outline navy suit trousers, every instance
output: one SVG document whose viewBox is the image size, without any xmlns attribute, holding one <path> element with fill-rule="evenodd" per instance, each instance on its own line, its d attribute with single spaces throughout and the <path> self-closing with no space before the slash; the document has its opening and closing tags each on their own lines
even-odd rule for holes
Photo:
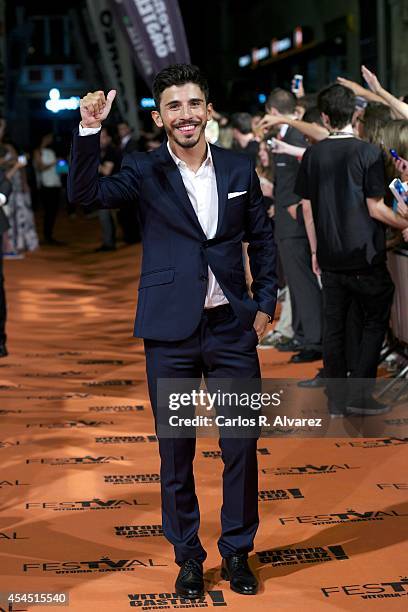
<svg viewBox="0 0 408 612">
<path fill-rule="evenodd" d="M 207 380 L 218 378 L 260 378 L 260 369 L 256 348 L 258 341 L 255 329 L 245 330 L 228 304 L 212 309 L 204 310 L 199 326 L 191 336 L 182 341 L 159 341 L 145 339 L 146 364 L 150 398 L 155 417 L 157 410 L 157 378 L 200 378 L 204 376 Z M 200 515 L 195 489 L 193 467 L 196 445 L 196 438 L 159 438 L 159 448 L 161 464 L 162 523 L 165 536 L 174 546 L 176 563 L 181 564 L 191 557 L 204 561 L 207 555 L 200 541 L 198 534 Z M 259 524 L 258 499 L 257 438 L 221 438 L 219 444 L 224 464 L 223 479 L 223 504 L 221 510 L 221 534 L 217 544 L 222 557 L 236 553 L 249 553 L 253 548 L 253 541 Z"/>
</svg>

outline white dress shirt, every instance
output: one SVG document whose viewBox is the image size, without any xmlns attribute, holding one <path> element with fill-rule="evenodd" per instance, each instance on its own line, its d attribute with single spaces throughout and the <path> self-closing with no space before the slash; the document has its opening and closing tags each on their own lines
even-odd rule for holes
<svg viewBox="0 0 408 612">
<path fill-rule="evenodd" d="M 218 221 L 218 195 L 215 171 L 210 148 L 207 144 L 207 157 L 196 173 L 195 173 L 181 160 L 174 154 L 170 147 L 169 143 L 167 143 L 168 150 L 171 156 L 178 168 L 191 203 L 194 210 L 205 235 L 209 239 L 213 238 L 216 232 Z M 204 308 L 212 308 L 229 303 L 209 266 L 208 267 L 208 278 L 207 291 Z"/>
<path fill-rule="evenodd" d="M 180 173 L 190 201 L 205 235 L 209 239 L 213 238 L 216 232 L 218 221 L 218 195 L 215 172 L 210 147 L 207 145 L 207 157 L 196 173 L 189 169 L 187 165 L 175 155 L 167 142 L 168 151 L 176 164 Z M 209 266 L 208 267 L 208 280 L 206 297 L 204 307 L 210 308 L 229 303 Z M 79 135 L 84 136 L 98 133 L 101 128 L 85 128 L 79 125 Z"/>
<path fill-rule="evenodd" d="M 87 128 L 82 126 L 80 122 L 79 127 L 79 135 L 82 136 L 93 135 L 101 131 L 102 126 L 101 126 L 94 128 Z"/>
</svg>

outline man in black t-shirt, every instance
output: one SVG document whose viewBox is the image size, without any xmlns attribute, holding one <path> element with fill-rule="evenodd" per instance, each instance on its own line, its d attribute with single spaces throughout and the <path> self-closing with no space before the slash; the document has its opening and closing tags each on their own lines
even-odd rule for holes
<svg viewBox="0 0 408 612">
<path fill-rule="evenodd" d="M 345 380 L 347 375 L 345 351 L 346 319 L 351 303 L 355 301 L 363 311 L 360 347 L 352 377 L 358 379 L 365 379 L 365 383 L 351 385 L 347 392 L 346 386 L 328 384 L 329 407 L 332 417 L 350 414 L 367 416 L 386 412 L 389 408 L 375 401 L 371 394 L 383 341 L 388 325 L 394 287 L 386 266 L 384 223 L 403 230 L 408 223 L 384 204 L 385 181 L 383 158 L 379 148 L 354 137 L 351 122 L 355 104 L 354 94 L 348 89 L 336 83 L 319 93 L 318 102 L 324 124 L 330 130 L 330 136 L 311 147 L 303 156 L 294 191 L 302 198 L 304 217 L 312 254 L 313 267 L 316 274 L 320 273 L 323 287 L 323 312 L 324 322 L 323 345 L 324 374 L 327 379 L 341 378 Z"/>
<path fill-rule="evenodd" d="M 322 319 L 321 291 L 317 279 L 312 270 L 311 257 L 299 197 L 294 190 L 301 155 L 308 144 L 302 133 L 290 126 L 283 124 L 280 128 L 279 139 L 288 144 L 298 147 L 300 152 L 299 158 L 285 153 L 274 153 L 275 179 L 274 197 L 275 203 L 275 234 L 282 264 L 290 294 L 292 310 L 292 325 L 294 332 L 294 341 L 279 348 L 300 351 L 289 360 L 294 363 L 312 362 L 321 359 Z M 270 93 L 266 105 L 267 114 L 283 114 L 295 117 L 296 98 L 291 92 L 277 88 Z"/>
</svg>

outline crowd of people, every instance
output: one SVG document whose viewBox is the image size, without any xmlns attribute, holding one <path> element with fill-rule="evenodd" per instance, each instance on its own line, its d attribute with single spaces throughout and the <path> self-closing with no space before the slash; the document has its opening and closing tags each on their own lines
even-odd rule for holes
<svg viewBox="0 0 408 612">
<path fill-rule="evenodd" d="M 394 287 L 386 266 L 386 249 L 408 241 L 408 206 L 394 201 L 387 184 L 396 177 L 408 180 L 408 104 L 384 89 L 374 74 L 362 66 L 362 75 L 368 88 L 341 77 L 318 94 L 305 93 L 302 83 L 294 82 L 291 91 L 277 88 L 270 92 L 263 111 L 228 114 L 215 112 L 207 127 L 207 140 L 245 155 L 254 161 L 278 248 L 279 315 L 274 328 L 260 341 L 259 348 L 293 353 L 289 360 L 294 364 L 324 360 L 324 367 L 314 379 L 300 383 L 306 386 L 322 386 L 325 378 L 341 377 L 374 378 L 389 319 Z M 38 201 L 43 208 L 43 243 L 54 247 L 63 244 L 54 237 L 55 225 L 64 190 L 68 161 L 56 153 L 52 133 L 45 134 L 29 160 L 7 139 L 5 119 L 0 119 L 0 178 L 7 202 L 1 208 L 0 229 L 3 233 L 3 255 L 19 259 L 39 246 L 33 211 Z M 108 176 L 117 172 L 125 155 L 134 151 L 150 151 L 160 146 L 163 135 L 156 129 L 135 139 L 130 126 L 124 122 L 104 125 L 100 138 L 101 150 L 99 175 Z M 136 206 L 128 206 L 117 211 L 101 210 L 91 213 L 99 217 L 101 237 L 99 252 L 115 251 L 119 226 L 124 243 L 133 244 L 141 240 Z M 6 354 L 4 288 L 1 282 L 0 317 L 3 321 L 0 331 L 0 356 Z M 381 405 L 364 406 L 377 414 Z M 341 412 L 333 400 L 332 413 Z M 250 291 L 251 275 L 248 267 L 248 286 Z M 356 397 L 357 410 L 362 400 Z"/>
<path fill-rule="evenodd" d="M 255 159 L 267 210 L 273 220 L 279 258 L 281 312 L 276 327 L 260 342 L 260 348 L 274 348 L 282 352 L 295 352 L 289 360 L 293 363 L 313 362 L 323 358 L 324 367 L 313 379 L 300 382 L 301 386 L 328 386 L 331 416 L 344 416 L 344 407 L 338 385 L 334 385 L 331 394 L 326 379 L 375 379 L 381 350 L 388 328 L 394 288 L 386 263 L 386 250 L 408 241 L 408 205 L 395 199 L 388 186 L 394 178 L 408 180 L 408 104 L 385 90 L 373 73 L 363 66 L 362 75 L 369 89 L 343 78 L 316 94 L 305 94 L 302 87 L 295 92 L 276 88 L 267 97 L 264 117 L 240 113 L 232 116 L 233 148 Z M 356 384 L 354 397 L 347 399 L 349 412 L 366 415 L 382 413 L 390 408 L 372 399 L 371 390 Z"/>
</svg>

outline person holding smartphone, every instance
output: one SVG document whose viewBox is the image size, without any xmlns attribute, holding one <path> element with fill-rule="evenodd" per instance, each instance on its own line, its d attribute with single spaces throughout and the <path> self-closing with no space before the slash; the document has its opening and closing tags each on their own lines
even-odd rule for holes
<svg viewBox="0 0 408 612">
<path fill-rule="evenodd" d="M 332 417 L 357 416 L 375 416 L 389 412 L 389 407 L 375 400 L 372 395 L 382 345 L 388 325 L 394 290 L 394 286 L 386 265 L 385 224 L 405 231 L 408 221 L 384 204 L 385 186 L 384 161 L 381 148 L 356 138 L 353 131 L 352 120 L 355 108 L 355 96 L 349 88 L 336 83 L 321 91 L 318 97 L 318 106 L 325 126 L 330 132 L 329 137 L 309 148 L 303 156 L 296 182 L 295 191 L 301 199 L 314 272 L 321 277 L 323 292 L 323 361 L 329 401 L 329 412 Z M 349 308 L 354 301 L 361 309 L 363 314 L 360 325 L 361 340 L 356 351 L 355 367 L 348 379 L 347 374 L 346 346 L 347 334 L 346 322 Z"/>
</svg>

